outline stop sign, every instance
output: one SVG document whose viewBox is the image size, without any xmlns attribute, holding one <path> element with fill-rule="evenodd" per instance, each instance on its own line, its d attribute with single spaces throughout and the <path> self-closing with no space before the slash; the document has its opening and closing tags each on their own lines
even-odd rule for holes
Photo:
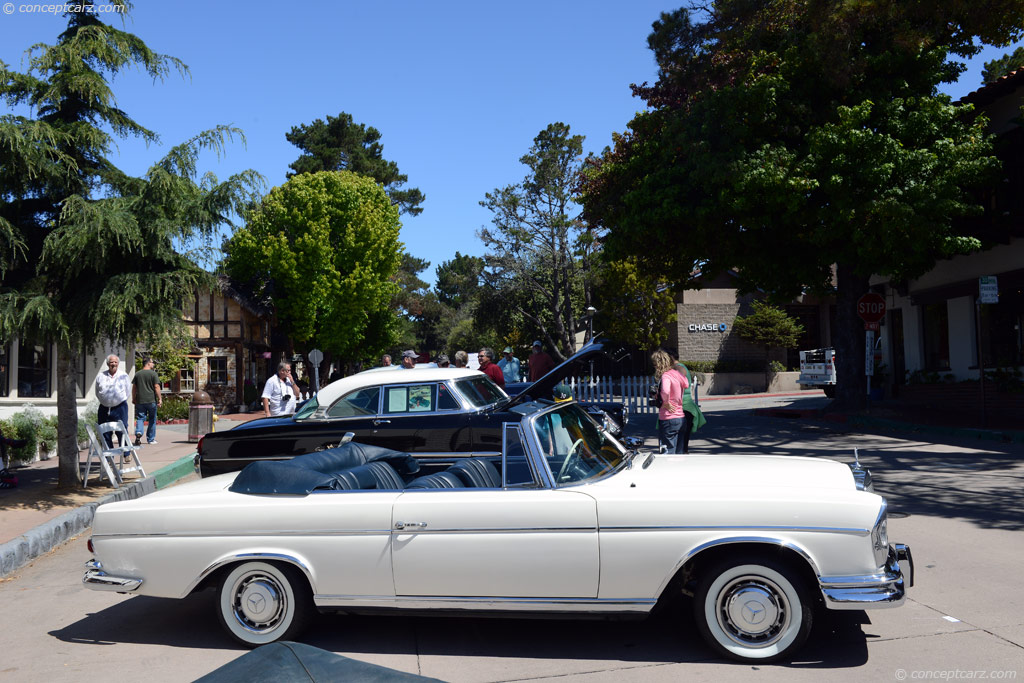
<svg viewBox="0 0 1024 683">
<path fill-rule="evenodd" d="M 858 299 L 857 304 L 857 313 L 862 320 L 869 323 L 877 323 L 883 318 L 886 310 L 885 299 L 880 295 L 876 293 L 867 293 Z"/>
</svg>

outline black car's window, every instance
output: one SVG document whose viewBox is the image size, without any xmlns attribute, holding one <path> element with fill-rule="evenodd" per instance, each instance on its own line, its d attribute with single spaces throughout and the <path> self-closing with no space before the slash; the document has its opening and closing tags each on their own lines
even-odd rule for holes
<svg viewBox="0 0 1024 683">
<path fill-rule="evenodd" d="M 319 406 L 319 405 L 316 395 L 304 403 L 294 416 L 294 420 L 300 420 L 308 417 L 314 413 Z"/>
<path fill-rule="evenodd" d="M 460 408 L 457 400 L 452 394 L 450 389 L 444 384 L 440 384 L 438 387 L 438 394 L 437 409 L 442 411 L 447 410 L 456 410 Z"/>
<path fill-rule="evenodd" d="M 484 407 L 497 402 L 505 396 L 501 390 L 487 376 L 479 375 L 456 381 L 456 388 L 469 402 L 473 407 Z"/>
<path fill-rule="evenodd" d="M 327 417 L 347 417 L 371 415 L 376 415 L 379 405 L 380 387 L 367 387 L 350 392 L 343 396 L 330 407 L 327 412 Z"/>
<path fill-rule="evenodd" d="M 437 384 L 423 384 L 421 385 L 409 385 L 386 387 L 385 391 L 384 412 L 390 414 L 429 412 L 435 410 Z"/>
</svg>

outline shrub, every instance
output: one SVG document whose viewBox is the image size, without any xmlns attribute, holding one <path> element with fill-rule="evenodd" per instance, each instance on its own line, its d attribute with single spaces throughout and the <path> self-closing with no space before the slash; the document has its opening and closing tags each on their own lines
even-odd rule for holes
<svg viewBox="0 0 1024 683">
<path fill-rule="evenodd" d="M 162 404 L 158 407 L 157 418 L 160 421 L 166 421 L 178 419 L 187 419 L 189 415 L 190 402 L 187 398 L 180 396 L 171 396 L 163 399 Z"/>
<path fill-rule="evenodd" d="M 38 439 L 34 421 L 24 413 L 16 413 L 7 420 L 0 421 L 0 429 L 6 438 L 26 440 L 26 444 L 19 448 L 7 448 L 8 457 L 13 461 L 30 461 L 35 457 L 38 451 Z"/>
</svg>

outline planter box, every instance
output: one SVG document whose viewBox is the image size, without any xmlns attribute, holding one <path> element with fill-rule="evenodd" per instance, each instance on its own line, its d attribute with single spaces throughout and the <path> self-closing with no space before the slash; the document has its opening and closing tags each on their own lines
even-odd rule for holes
<svg viewBox="0 0 1024 683">
<path fill-rule="evenodd" d="M 745 393 L 760 393 L 765 391 L 765 376 L 763 372 L 755 373 L 704 373 L 705 381 L 701 384 L 700 391 L 702 395 L 733 395 Z M 768 392 L 791 392 L 804 390 L 797 382 L 800 372 L 780 372 L 770 376 L 771 382 Z"/>
</svg>

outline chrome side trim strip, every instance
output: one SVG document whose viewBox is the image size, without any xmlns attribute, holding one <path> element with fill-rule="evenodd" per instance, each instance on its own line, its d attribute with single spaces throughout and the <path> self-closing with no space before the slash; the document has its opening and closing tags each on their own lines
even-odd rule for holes
<svg viewBox="0 0 1024 683">
<path fill-rule="evenodd" d="M 704 525 L 706 526 L 604 526 L 599 529 L 603 532 L 632 532 L 661 531 L 774 531 L 806 532 L 815 533 L 835 533 L 865 536 L 870 534 L 870 530 L 861 528 L 821 527 L 797 526 L 727 526 Z"/>
<path fill-rule="evenodd" d="M 653 599 L 524 598 L 427 596 L 364 596 L 319 594 L 314 596 L 314 601 L 318 607 L 394 609 L 438 609 L 484 611 L 613 613 L 648 613 L 658 601 Z"/>
<path fill-rule="evenodd" d="M 221 538 L 271 536 L 336 536 L 340 537 L 347 536 L 388 535 L 392 532 L 389 528 L 373 530 L 344 530 L 332 529 L 310 530 L 268 530 L 226 531 L 211 530 L 200 532 L 168 532 L 108 534 L 94 534 L 92 538 L 151 538 L 160 537 L 183 538 L 217 537 Z"/>
<path fill-rule="evenodd" d="M 617 533 L 714 531 L 719 532 L 770 532 L 833 533 L 863 536 L 870 534 L 870 530 L 853 528 L 781 526 L 624 526 L 620 527 L 507 527 L 481 528 L 431 528 L 414 531 L 404 530 L 400 533 L 431 533 L 464 534 L 544 532 L 549 533 L 585 532 Z M 210 531 L 173 533 L 169 532 L 152 533 L 96 534 L 93 538 L 130 538 L 175 537 L 189 538 L 200 537 L 312 536 L 348 536 L 387 535 L 394 532 L 390 529 L 346 530 L 330 529 L 308 530 L 285 530 Z M 735 542 L 750 541 L 782 543 L 774 539 L 758 539 L 747 538 L 738 540 L 724 539 L 718 542 Z M 705 548 L 701 546 L 695 552 Z M 472 491 L 481 489 L 466 489 Z"/>
</svg>

